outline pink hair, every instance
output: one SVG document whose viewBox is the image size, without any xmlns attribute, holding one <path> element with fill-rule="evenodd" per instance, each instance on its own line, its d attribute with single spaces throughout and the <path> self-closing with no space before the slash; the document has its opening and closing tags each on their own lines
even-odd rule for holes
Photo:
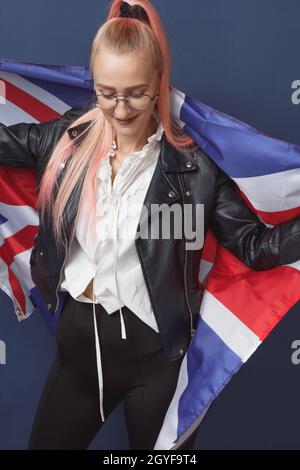
<svg viewBox="0 0 300 470">
<path fill-rule="evenodd" d="M 96 202 L 97 172 L 101 161 L 108 151 L 114 137 L 114 131 L 111 125 L 105 118 L 101 110 L 94 104 L 91 109 L 73 122 L 69 127 L 92 121 L 84 132 L 84 137 L 79 144 L 74 146 L 78 139 L 83 137 L 82 132 L 73 142 L 69 137 L 66 129 L 53 151 L 50 159 L 41 181 L 37 204 L 43 221 L 46 213 L 51 214 L 53 223 L 53 232 L 57 245 L 61 242 L 66 244 L 67 234 L 63 233 L 62 224 L 65 209 L 69 200 L 78 190 L 81 177 L 83 180 L 78 209 L 69 242 L 71 244 L 75 233 L 79 215 L 86 203 L 86 209 L 84 213 L 88 214 L 87 226 L 91 226 L 95 228 L 95 224 L 90 224 L 96 212 Z M 148 15 L 150 25 L 137 19 L 119 17 L 119 10 L 122 0 L 112 0 L 107 20 L 98 30 L 93 41 L 90 62 L 90 71 L 93 77 L 94 63 L 95 57 L 99 48 L 104 46 L 117 53 L 122 54 L 147 48 L 151 52 L 155 67 L 160 77 L 160 85 L 156 107 L 160 119 L 164 127 L 166 138 L 170 144 L 178 150 L 186 149 L 194 143 L 170 117 L 170 57 L 167 38 L 158 13 L 149 0 L 129 0 L 128 4 L 141 6 Z M 57 193 L 54 190 L 62 165 L 68 161 L 65 175 Z"/>
</svg>

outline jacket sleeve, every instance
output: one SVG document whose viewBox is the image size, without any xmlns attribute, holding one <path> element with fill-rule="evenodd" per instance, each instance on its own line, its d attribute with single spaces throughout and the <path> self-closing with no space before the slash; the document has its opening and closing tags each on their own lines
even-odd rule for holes
<svg viewBox="0 0 300 470">
<path fill-rule="evenodd" d="M 39 158 L 45 158 L 54 147 L 55 140 L 57 142 L 65 130 L 66 126 L 76 119 L 79 114 L 83 112 L 80 108 L 71 108 L 59 118 L 46 122 L 36 124 L 34 123 L 20 123 L 8 126 L 0 122 L 0 165 L 31 168 L 36 166 Z M 51 132 L 51 138 L 48 137 Z"/>
<path fill-rule="evenodd" d="M 287 222 L 271 227 L 264 224 L 254 212 L 250 210 L 244 201 L 236 191 L 236 185 L 233 180 L 226 175 L 219 167 L 217 173 L 215 200 L 215 207 L 213 219 L 211 227 L 219 242 L 250 268 L 257 270 L 264 270 L 271 269 L 278 266 L 292 263 L 300 260 L 300 217 L 297 217 Z"/>
</svg>

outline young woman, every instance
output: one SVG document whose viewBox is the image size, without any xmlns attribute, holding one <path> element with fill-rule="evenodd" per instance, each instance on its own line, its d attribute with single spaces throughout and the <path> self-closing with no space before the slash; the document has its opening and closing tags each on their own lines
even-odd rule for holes
<svg viewBox="0 0 300 470">
<path fill-rule="evenodd" d="M 293 262 L 300 258 L 300 217 L 271 229 L 263 224 L 236 193 L 235 185 L 171 119 L 169 89 L 170 60 L 166 36 L 157 12 L 149 0 L 123 2 L 115 0 L 111 5 L 107 21 L 101 26 L 94 39 L 91 53 L 90 68 L 94 81 L 96 99 L 89 109 L 71 109 L 59 119 L 40 124 L 0 125 L 0 164 L 37 168 L 40 223 L 30 261 L 33 280 L 43 296 L 51 314 L 62 308 L 57 327 L 57 353 L 45 384 L 31 433 L 29 449 L 86 449 L 116 405 L 124 400 L 126 421 L 131 449 L 153 449 L 175 389 L 182 360 L 195 331 L 201 300 L 198 278 L 202 244 L 188 250 L 186 232 L 180 238 L 174 235 L 175 221 L 167 218 L 170 235 L 166 237 L 147 236 L 160 220 L 158 205 L 171 210 L 178 206 L 185 217 L 187 204 L 193 207 L 191 222 L 196 223 L 196 231 L 204 236 L 210 226 L 219 240 L 250 268 L 262 270 Z M 195 432 L 181 448 L 193 449 Z M 204 206 L 204 221 L 196 218 L 198 205 Z"/>
</svg>

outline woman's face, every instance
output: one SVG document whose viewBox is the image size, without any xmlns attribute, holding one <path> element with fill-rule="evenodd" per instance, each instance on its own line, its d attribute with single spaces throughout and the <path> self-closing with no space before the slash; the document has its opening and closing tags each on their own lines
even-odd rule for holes
<svg viewBox="0 0 300 470">
<path fill-rule="evenodd" d="M 148 94 L 152 97 L 156 95 L 158 90 L 158 74 L 154 71 L 152 62 L 147 51 L 130 54 L 118 55 L 105 47 L 97 52 L 94 63 L 94 85 L 96 93 L 112 94 L 113 93 L 117 94 L 144 93 Z M 155 106 L 155 99 L 153 102 L 149 101 L 149 107 L 142 111 L 133 109 L 122 100 L 120 100 L 115 108 L 111 111 L 102 110 L 105 117 L 115 129 L 118 135 L 131 136 L 135 136 L 140 135 L 148 129 Z M 122 124 L 117 120 L 126 120 L 134 117 L 137 118 L 130 124 Z"/>
</svg>

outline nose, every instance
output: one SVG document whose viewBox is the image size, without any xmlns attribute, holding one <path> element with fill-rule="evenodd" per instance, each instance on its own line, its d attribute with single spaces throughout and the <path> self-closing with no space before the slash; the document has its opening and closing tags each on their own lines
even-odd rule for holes
<svg viewBox="0 0 300 470">
<path fill-rule="evenodd" d="M 116 117 L 118 119 L 125 119 L 130 118 L 131 109 L 129 105 L 127 104 L 125 100 L 118 100 L 118 102 L 114 110 L 114 117 Z"/>
</svg>

